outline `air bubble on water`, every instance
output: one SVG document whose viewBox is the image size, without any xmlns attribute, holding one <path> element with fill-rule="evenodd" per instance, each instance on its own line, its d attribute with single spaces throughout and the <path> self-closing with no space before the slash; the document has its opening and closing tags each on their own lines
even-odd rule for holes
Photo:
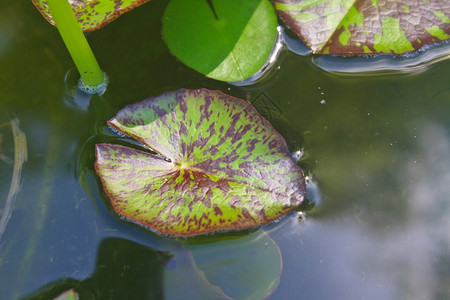
<svg viewBox="0 0 450 300">
<path fill-rule="evenodd" d="M 108 125 L 108 127 L 112 132 L 120 137 L 128 137 L 127 135 L 113 127 Z"/>
<path fill-rule="evenodd" d="M 79 89 L 83 92 L 90 95 L 98 94 L 99 95 L 103 95 L 106 90 L 109 80 L 109 79 L 106 73 L 103 73 L 104 77 L 104 78 L 103 82 L 97 85 L 89 85 L 83 82 L 82 78 L 79 79 L 78 84 L 78 89 Z"/>
<path fill-rule="evenodd" d="M 291 155 L 295 162 L 299 162 L 304 155 L 305 153 L 303 148 L 301 148 L 301 149 L 291 153 Z"/>
</svg>

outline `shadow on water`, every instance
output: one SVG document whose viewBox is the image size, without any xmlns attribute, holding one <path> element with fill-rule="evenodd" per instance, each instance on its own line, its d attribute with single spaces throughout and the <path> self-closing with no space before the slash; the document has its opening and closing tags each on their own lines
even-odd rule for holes
<svg viewBox="0 0 450 300">
<path fill-rule="evenodd" d="M 165 253 L 156 251 L 136 243 L 119 238 L 107 238 L 100 243 L 97 255 L 96 267 L 94 273 L 87 279 L 80 281 L 68 278 L 46 285 L 31 295 L 25 297 L 24 299 L 52 299 L 69 289 L 74 289 L 79 295 L 81 299 L 163 299 L 163 271 L 166 263 L 170 260 L 171 256 Z"/>
</svg>

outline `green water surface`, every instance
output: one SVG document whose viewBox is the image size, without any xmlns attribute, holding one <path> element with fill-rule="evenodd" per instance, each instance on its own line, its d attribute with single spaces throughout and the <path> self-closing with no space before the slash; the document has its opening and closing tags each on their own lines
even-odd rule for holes
<svg viewBox="0 0 450 300">
<path fill-rule="evenodd" d="M 261 253 L 266 260 L 275 262 L 275 267 L 259 270 L 256 264 L 252 273 L 275 283 L 269 299 L 446 299 L 450 295 L 450 59 L 427 64 L 420 71 L 388 72 L 378 75 L 328 73 L 314 64 L 312 55 L 301 56 L 284 49 L 271 72 L 262 80 L 252 85 L 241 87 L 209 79 L 185 66 L 171 55 L 161 36 L 161 18 L 167 1 L 153 0 L 102 29 L 88 34 L 88 39 L 101 66 L 111 79 L 104 96 L 95 96 L 81 108 L 67 91 L 76 75 L 70 58 L 56 29 L 47 23 L 29 1 L 8 1 L 0 10 L 0 213 L 4 208 L 12 174 L 14 149 L 9 120 L 16 117 L 27 138 L 28 159 L 22 170 L 21 189 L 16 198 L 10 220 L 0 241 L 0 299 L 48 299 L 68 288 L 77 287 L 90 299 L 211 299 L 223 297 L 219 289 L 238 298 L 260 298 L 258 291 L 268 287 L 258 285 L 258 281 L 243 274 L 243 264 L 255 253 Z M 230 233 L 187 242 L 160 236 L 119 219 L 112 211 L 93 170 L 94 143 L 119 139 L 104 124 L 124 105 L 174 89 L 201 87 L 219 90 L 252 103 L 286 139 L 291 151 L 304 150 L 305 154 L 300 164 L 317 185 L 320 192 L 314 199 L 315 207 L 303 213 L 296 212 L 275 223 L 262 228 L 268 235 L 252 230 L 240 234 Z M 281 278 L 277 276 L 279 253 L 282 258 Z M 233 252 L 221 251 L 228 246 Z M 63 80 L 69 71 L 67 83 Z"/>
</svg>

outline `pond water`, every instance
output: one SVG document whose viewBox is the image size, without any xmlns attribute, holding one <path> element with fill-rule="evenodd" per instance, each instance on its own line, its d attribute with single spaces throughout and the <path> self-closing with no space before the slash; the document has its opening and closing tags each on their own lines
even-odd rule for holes
<svg viewBox="0 0 450 300">
<path fill-rule="evenodd" d="M 98 31 L 89 34 L 88 39 L 103 69 L 110 77 L 109 87 L 103 96 L 96 95 L 83 104 L 66 90 L 73 76 L 73 64 L 56 30 L 45 21 L 29 1 L 10 1 L 0 9 L 0 212 L 4 212 L 13 172 L 14 148 L 10 120 L 17 119 L 27 139 L 28 161 L 23 165 L 20 189 L 15 199 L 9 220 L 0 239 L 0 299 L 34 298 L 47 299 L 75 286 L 89 299 L 222 299 L 227 297 L 257 299 L 270 292 L 269 299 L 450 299 L 450 51 L 448 45 L 439 48 L 440 61 L 423 65 L 420 69 L 365 74 L 325 71 L 312 55 L 298 55 L 283 48 L 274 67 L 263 79 L 250 86 L 237 86 L 209 79 L 185 66 L 171 55 L 161 36 L 161 17 L 167 1 L 153 0 Z M 94 143 L 119 139 L 106 127 L 106 121 L 127 104 L 183 87 L 217 89 L 252 103 L 286 139 L 291 151 L 305 149 L 300 164 L 315 184 L 310 186 L 311 200 L 299 210 L 274 223 L 257 229 L 184 240 L 162 237 L 120 219 L 112 212 L 93 169 Z M 360 59 L 358 70 L 371 63 L 370 59 Z"/>
</svg>

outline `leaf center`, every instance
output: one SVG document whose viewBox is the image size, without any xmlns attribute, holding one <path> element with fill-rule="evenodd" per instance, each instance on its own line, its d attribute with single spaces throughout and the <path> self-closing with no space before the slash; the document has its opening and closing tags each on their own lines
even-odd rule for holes
<svg viewBox="0 0 450 300">
<path fill-rule="evenodd" d="M 214 15 L 216 20 L 218 20 L 219 19 L 213 4 L 212 1 L 213 0 L 207 0 L 207 2 L 211 9 Z"/>
</svg>

